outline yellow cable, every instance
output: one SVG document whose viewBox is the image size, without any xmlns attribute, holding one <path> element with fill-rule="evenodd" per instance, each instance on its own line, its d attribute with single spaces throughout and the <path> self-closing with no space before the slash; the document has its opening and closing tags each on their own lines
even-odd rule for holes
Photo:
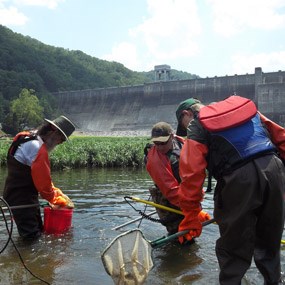
<svg viewBox="0 0 285 285">
<path fill-rule="evenodd" d="M 127 196 L 127 198 L 129 198 L 135 201 L 147 204 L 152 206 L 156 208 L 158 208 L 172 212 L 182 215 L 183 215 L 183 212 L 179 210 L 178 210 L 165 206 L 149 201 L 145 200 L 135 197 L 131 196 Z M 285 246 L 285 240 L 281 240 L 281 244 L 284 244 Z"/>
<path fill-rule="evenodd" d="M 183 215 L 182 211 L 178 210 L 162 205 L 149 201 L 145 200 L 135 197 L 131 196 L 127 196 L 126 198 L 129 198 L 135 201 L 147 204 L 153 206 L 153 207 L 162 209 L 168 211 L 182 215 Z"/>
</svg>

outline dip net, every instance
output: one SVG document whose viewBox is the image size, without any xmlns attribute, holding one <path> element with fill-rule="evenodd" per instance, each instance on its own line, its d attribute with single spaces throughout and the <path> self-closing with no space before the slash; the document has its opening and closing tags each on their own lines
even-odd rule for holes
<svg viewBox="0 0 285 285">
<path fill-rule="evenodd" d="M 151 253 L 152 247 L 150 243 L 145 239 L 142 233 L 139 229 L 135 229 L 120 235 L 116 237 L 104 251 L 101 256 L 103 264 L 107 273 L 111 276 L 113 280 L 116 285 L 139 285 L 144 283 L 148 275 L 148 272 L 152 269 L 153 265 Z"/>
</svg>

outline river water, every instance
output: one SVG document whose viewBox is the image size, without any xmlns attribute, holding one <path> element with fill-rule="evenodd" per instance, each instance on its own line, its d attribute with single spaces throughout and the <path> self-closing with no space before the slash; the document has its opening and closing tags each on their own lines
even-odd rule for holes
<svg viewBox="0 0 285 285">
<path fill-rule="evenodd" d="M 148 189 L 152 182 L 145 170 L 123 169 L 81 169 L 79 170 L 66 170 L 52 173 L 54 184 L 61 189 L 72 199 L 76 206 L 74 210 L 71 230 L 62 236 L 44 235 L 37 241 L 29 244 L 21 242 L 15 227 L 12 234 L 13 240 L 29 270 L 34 274 L 50 284 L 57 285 L 74 285 L 81 284 L 110 285 L 114 284 L 111 277 L 107 274 L 101 260 L 101 254 L 114 238 L 127 231 L 139 227 L 147 240 L 152 241 L 158 239 L 166 234 L 165 228 L 161 225 L 145 219 L 140 222 L 133 223 L 118 230 L 112 229 L 140 216 L 124 199 L 124 196 L 133 196 L 147 200 L 149 196 Z M 218 237 L 218 227 L 214 224 L 204 227 L 202 234 L 193 245 L 184 247 L 174 243 L 169 243 L 160 248 L 152 249 L 153 268 L 149 274 L 145 284 L 149 285 L 192 284 L 218 284 L 218 266 L 214 251 L 215 241 Z M 45 284 L 34 277 L 25 269 L 12 243 L 8 243 L 8 246 L 0 256 L 0 285 L 37 284 Z M 263 284 L 262 278 L 253 264 L 246 276 L 248 284 Z M 213 208 L 212 193 L 207 193 L 203 202 L 203 208 L 212 215 Z M 0 185 L 2 190 L 7 170 L 0 167 Z M 0 243 L 1 249 L 9 236 L 2 230 L 0 236 Z M 145 210 L 145 204 L 135 202 L 131 204 L 138 210 Z M 285 252 L 282 248 L 282 270 L 285 270 Z M 150 212 L 155 209 L 148 205 L 146 212 Z M 0 216 L 1 227 L 4 223 L 2 216 Z"/>
</svg>

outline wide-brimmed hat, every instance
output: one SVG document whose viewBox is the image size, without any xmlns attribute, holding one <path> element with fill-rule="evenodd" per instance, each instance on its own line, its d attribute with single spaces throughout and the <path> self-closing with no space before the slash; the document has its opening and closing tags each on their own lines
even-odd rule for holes
<svg viewBox="0 0 285 285">
<path fill-rule="evenodd" d="M 67 141 L 68 139 L 68 137 L 72 134 L 75 129 L 75 127 L 73 123 L 66 117 L 65 116 L 61 116 L 57 118 L 51 121 L 52 120 L 45 119 L 45 121 L 46 121 L 54 126 L 63 134 Z"/>
<path fill-rule="evenodd" d="M 170 136 L 173 132 L 172 128 L 169 123 L 163 122 L 157 122 L 153 127 L 151 133 L 151 141 L 154 142 L 165 142 L 169 140 Z"/>
</svg>

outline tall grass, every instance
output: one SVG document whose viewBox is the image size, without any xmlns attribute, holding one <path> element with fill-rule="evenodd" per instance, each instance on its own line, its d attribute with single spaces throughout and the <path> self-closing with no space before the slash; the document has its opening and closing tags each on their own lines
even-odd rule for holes
<svg viewBox="0 0 285 285">
<path fill-rule="evenodd" d="M 92 137 L 88 136 L 86 137 L 79 136 L 81 137 L 72 137 L 69 141 L 57 146 L 55 150 L 50 155 L 51 168 L 56 169 L 93 167 L 143 167 L 143 151 L 144 147 L 149 140 L 145 137 Z M 7 151 L 10 145 L 11 141 L 0 140 L 0 165 L 5 167 L 6 161 Z"/>
<path fill-rule="evenodd" d="M 1 139 L 0 142 L 0 166 L 5 166 L 6 164 L 7 155 L 8 149 L 12 141 L 11 139 L 5 138 L 6 139 Z"/>
</svg>

